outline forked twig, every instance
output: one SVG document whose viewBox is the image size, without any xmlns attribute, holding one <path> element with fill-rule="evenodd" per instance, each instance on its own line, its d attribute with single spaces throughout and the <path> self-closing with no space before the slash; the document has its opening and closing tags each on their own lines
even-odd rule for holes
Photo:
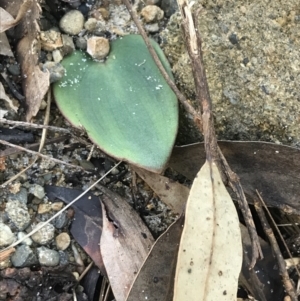
<svg viewBox="0 0 300 301">
<path fill-rule="evenodd" d="M 282 235 L 270 212 L 266 205 L 266 204 L 258 191 L 256 189 L 256 193 L 259 198 L 259 199 L 266 211 L 276 230 L 287 252 L 290 258 L 290 260 L 297 273 L 300 279 L 300 273 L 296 262 L 293 262 L 293 257 Z"/>
<path fill-rule="evenodd" d="M 151 45 L 147 36 L 136 14 L 128 0 L 122 0 L 129 12 L 145 42 L 156 64 L 166 80 L 188 112 L 192 115 L 196 124 L 204 135 L 205 141 L 206 154 L 214 160 L 218 166 L 224 182 L 228 182 L 236 194 L 239 201 L 239 205 L 245 220 L 248 229 L 252 244 L 252 258 L 250 268 L 254 267 L 256 260 L 258 256 L 263 257 L 257 233 L 255 227 L 250 209 L 238 177 L 230 168 L 226 160 L 218 146 L 213 124 L 212 111 L 212 104 L 210 96 L 202 57 L 201 40 L 199 33 L 195 29 L 195 21 L 186 0 L 178 0 L 179 5 L 183 19 L 182 22 L 183 33 L 190 58 L 192 62 L 192 67 L 196 90 L 196 94 L 202 109 L 202 118 L 196 110 L 190 108 L 190 105 L 182 94 L 177 88 L 172 80 L 170 79 Z"/>
<path fill-rule="evenodd" d="M 298 301 L 297 295 L 295 289 L 295 288 L 291 280 L 287 271 L 285 262 L 282 255 L 276 239 L 273 231 L 270 226 L 263 210 L 261 202 L 259 198 L 258 199 L 254 198 L 254 205 L 260 219 L 261 220 L 261 224 L 267 237 L 268 237 L 270 244 L 277 259 L 278 265 L 285 289 L 286 291 L 289 295 L 292 301 Z"/>
</svg>

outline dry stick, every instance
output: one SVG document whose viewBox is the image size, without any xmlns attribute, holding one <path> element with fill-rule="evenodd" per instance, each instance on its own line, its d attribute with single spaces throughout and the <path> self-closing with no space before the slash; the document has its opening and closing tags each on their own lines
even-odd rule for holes
<svg viewBox="0 0 300 301">
<path fill-rule="evenodd" d="M 201 114 L 195 110 L 193 106 L 189 103 L 185 96 L 181 93 L 173 81 L 169 76 L 162 64 L 156 52 L 151 44 L 149 39 L 146 33 L 139 20 L 135 11 L 129 1 L 130 0 L 122 0 L 130 14 L 137 27 L 139 31 L 139 32 L 143 38 L 146 45 L 151 55 L 159 69 L 164 78 L 173 91 L 176 95 L 181 104 L 182 104 L 187 112 L 192 115 L 197 126 L 200 128 L 200 129 L 202 133 L 202 123 Z"/>
<path fill-rule="evenodd" d="M 6 145 L 11 147 L 19 149 L 19 150 L 27 152 L 38 156 L 45 159 L 50 160 L 57 163 L 66 165 L 73 168 L 77 168 L 83 170 L 85 173 L 86 171 L 80 166 L 79 166 L 64 162 L 64 161 L 50 157 L 46 155 L 44 155 L 38 152 L 33 151 L 17 145 L 10 143 L 0 139 L 0 144 Z"/>
<path fill-rule="evenodd" d="M 221 150 L 218 147 L 219 154 L 222 164 L 224 172 L 229 180 L 228 183 L 237 196 L 237 200 L 245 221 L 251 241 L 252 257 L 250 265 L 250 268 L 253 268 L 258 257 L 258 256 L 263 260 L 263 255 L 256 229 L 253 219 L 252 214 L 241 184 L 238 175 L 232 171 L 225 158 Z"/>
<path fill-rule="evenodd" d="M 190 35 L 191 44 L 187 43 L 188 48 L 191 60 L 193 61 L 192 68 L 193 68 L 196 92 L 202 107 L 203 114 L 202 119 L 199 114 L 188 102 L 183 95 L 177 88 L 173 81 L 169 77 L 161 63 L 155 51 L 151 45 L 147 36 L 131 5 L 128 0 L 122 0 L 128 10 L 147 46 L 149 51 L 162 74 L 184 107 L 193 117 L 196 124 L 202 133 L 207 132 L 208 134 L 205 144 L 209 154 L 216 162 L 222 175 L 223 181 L 227 180 L 234 189 L 240 201 L 239 203 L 247 226 L 252 243 L 252 258 L 250 267 L 254 266 L 259 254 L 262 258 L 263 257 L 257 234 L 251 213 L 241 185 L 237 176 L 231 170 L 224 157 L 224 156 L 219 157 L 221 151 L 218 147 L 216 138 L 212 124 L 211 103 L 205 72 L 202 61 L 201 44 L 201 40 L 193 25 L 194 22 L 189 9 L 182 8 L 186 6 L 185 1 L 181 1 L 179 6 L 182 12 L 182 16 L 187 17 L 186 22 L 183 21 L 184 35 L 187 40 Z M 201 77 L 198 77 L 198 72 L 195 76 L 195 67 L 200 73 Z M 206 129 L 203 130 L 204 122 L 203 118 L 205 119 Z M 185 10 L 189 14 L 186 16 Z"/>
<path fill-rule="evenodd" d="M 21 150 L 17 149 L 14 147 L 10 147 L 2 151 L 0 151 L 0 158 L 18 154 L 22 152 Z M 46 146 L 47 145 L 49 144 L 58 143 L 64 141 L 70 137 L 69 135 L 65 135 L 57 137 L 45 141 Z M 27 149 L 32 150 L 37 149 L 37 151 L 39 147 L 39 143 L 35 143 L 27 145 L 26 144 Z"/>
<path fill-rule="evenodd" d="M 70 134 L 71 132 L 70 130 L 63 128 L 53 126 L 37 124 L 27 122 L 17 121 L 8 120 L 1 118 L 0 119 L 0 123 L 5 124 L 22 127 L 32 128 L 41 129 L 47 129 L 58 132 L 66 133 Z"/>
<path fill-rule="evenodd" d="M 299 277 L 300 279 L 300 273 L 296 263 L 294 262 L 293 261 L 293 257 L 279 229 L 272 216 L 263 199 L 258 191 L 256 189 L 256 194 L 257 194 L 260 200 L 260 201 L 265 209 L 276 230 L 287 252 Z"/>
<path fill-rule="evenodd" d="M 255 198 L 254 201 L 254 205 L 259 217 L 260 218 L 263 229 L 269 240 L 270 244 L 277 259 L 279 270 L 282 277 L 284 286 L 286 291 L 289 295 L 290 296 L 292 301 L 296 301 L 298 300 L 294 286 L 292 282 L 289 277 L 286 267 L 285 262 L 281 253 L 275 237 L 273 232 L 268 222 L 261 204 L 259 200 Z"/>
<path fill-rule="evenodd" d="M 250 268 L 254 267 L 256 260 L 258 256 L 263 257 L 257 233 L 250 209 L 238 177 L 230 168 L 226 160 L 218 146 L 214 128 L 212 112 L 212 103 L 210 95 L 203 62 L 201 37 L 198 31 L 196 31 L 194 23 L 198 29 L 197 23 L 187 4 L 187 0 L 177 0 L 181 11 L 183 32 L 183 33 L 189 55 L 192 62 L 192 70 L 193 72 L 196 90 L 196 94 L 202 108 L 203 113 L 202 117 L 204 134 L 205 147 L 208 161 L 212 160 L 215 161 L 218 166 L 220 171 L 223 175 L 223 178 L 228 180 L 230 186 L 237 195 L 239 205 L 245 220 L 252 244 L 252 258 Z"/>
</svg>

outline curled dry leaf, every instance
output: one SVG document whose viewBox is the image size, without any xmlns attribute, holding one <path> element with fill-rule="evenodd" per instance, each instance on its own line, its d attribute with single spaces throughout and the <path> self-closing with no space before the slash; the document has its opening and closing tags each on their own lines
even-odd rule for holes
<svg viewBox="0 0 300 301">
<path fill-rule="evenodd" d="M 105 267 L 112 290 L 117 301 L 125 301 L 127 295 L 136 275 L 144 262 L 154 241 L 152 236 L 148 229 L 144 224 L 137 212 L 123 199 L 118 195 L 114 193 L 102 186 L 97 186 L 103 193 L 101 198 L 105 205 L 106 211 L 103 206 L 103 229 L 100 244 L 100 249 Z"/>
<path fill-rule="evenodd" d="M 4 32 L 1 32 L 0 35 L 0 55 L 13 57 L 14 56 L 13 54 L 6 35 Z M 0 13 L 1 15 L 1 11 Z"/>
<path fill-rule="evenodd" d="M 1 1 L 6 10 L 1 7 L 0 33 L 16 25 L 22 21 L 20 25 L 20 32 L 24 32 L 24 37 L 19 42 L 17 46 L 17 57 L 20 64 L 23 78 L 22 84 L 26 99 L 27 109 L 26 118 L 28 122 L 32 117 L 36 115 L 40 107 L 41 102 L 50 85 L 48 72 L 42 72 L 39 67 L 38 62 L 39 49 L 37 40 L 39 31 L 39 27 L 36 20 L 39 18 L 40 10 L 37 0 L 27 0 L 23 1 L 17 0 L 19 1 Z M 10 15 L 16 15 L 15 19 Z"/>
<path fill-rule="evenodd" d="M 16 3 L 14 2 L 16 6 L 20 5 L 18 12 L 18 13 L 15 19 L 11 16 L 11 14 L 1 7 L 0 8 L 0 13 L 1 17 L 0 22 L 0 32 L 3 32 L 17 25 L 22 19 L 31 7 L 33 2 L 33 0 L 25 0 L 21 5 L 21 3 Z"/>
<path fill-rule="evenodd" d="M 27 107 L 26 120 L 30 121 L 32 117 L 36 115 L 39 110 L 42 100 L 48 90 L 50 84 L 49 77 L 49 72 L 42 72 L 39 67 L 38 60 L 39 49 L 37 39 L 39 28 L 36 20 L 39 18 L 40 9 L 36 0 L 34 0 L 31 5 L 25 17 L 27 22 L 21 22 L 27 35 L 20 40 L 17 47 L 17 53 L 23 77 L 23 89 L 25 93 Z"/>
<path fill-rule="evenodd" d="M 189 188 L 183 185 L 168 178 L 152 172 L 139 168 L 132 166 L 133 170 L 146 182 L 165 204 L 169 206 L 174 213 L 178 214 L 182 212 L 189 194 Z"/>
<path fill-rule="evenodd" d="M 180 239 L 183 227 L 184 217 L 182 214 L 157 240 L 153 246 L 148 256 L 138 274 L 131 289 L 126 301 L 154 300 L 165 301 L 172 301 L 173 297 L 174 281 L 174 277 L 176 266 L 177 253 L 179 245 L 178 243 Z"/>
<path fill-rule="evenodd" d="M 8 107 L 11 109 L 15 112 L 17 112 L 18 108 L 18 107 L 14 105 L 12 101 L 9 97 L 5 92 L 5 90 L 1 82 L 0 83 L 0 99 L 6 101 Z M 1 118 L 3 118 L 2 115 Z"/>
<path fill-rule="evenodd" d="M 197 301 L 213 301 L 217 300 L 221 301 L 231 301 L 236 299 L 238 280 L 243 258 L 241 234 L 239 226 L 239 222 L 236 210 L 232 200 L 222 182 L 217 166 L 213 163 L 206 161 L 193 183 L 187 203 L 186 212 L 185 223 L 179 249 L 177 263 L 174 290 L 174 296 L 173 301 L 180 301 L 184 300 Z"/>
</svg>

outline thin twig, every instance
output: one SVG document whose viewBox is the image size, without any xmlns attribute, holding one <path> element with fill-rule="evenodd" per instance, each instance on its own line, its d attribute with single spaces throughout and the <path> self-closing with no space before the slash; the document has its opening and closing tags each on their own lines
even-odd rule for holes
<svg viewBox="0 0 300 301">
<path fill-rule="evenodd" d="M 3 118 L 0 118 L 0 123 L 5 124 L 21 127 L 31 128 L 42 129 L 47 129 L 52 131 L 66 133 L 70 134 L 71 132 L 71 131 L 67 129 L 54 126 L 45 125 L 37 124 L 26 122 L 19 121 L 7 120 Z"/>
<path fill-rule="evenodd" d="M 162 64 L 156 52 L 151 44 L 149 39 L 144 29 L 139 20 L 135 11 L 129 1 L 130 0 L 122 0 L 124 4 L 129 12 L 140 33 L 143 38 L 146 45 L 150 53 L 161 73 L 168 84 L 176 95 L 181 104 L 182 104 L 187 112 L 192 115 L 197 126 L 200 128 L 200 129 L 202 133 L 202 123 L 201 114 L 195 110 L 193 106 L 189 103 L 185 96 L 182 94 L 173 81 L 169 76 Z"/>
<path fill-rule="evenodd" d="M 107 172 L 100 178 L 88 188 L 73 200 L 69 203 L 62 209 L 55 214 L 45 222 L 44 222 L 40 224 L 29 233 L 23 237 L 24 238 L 18 240 L 9 246 L 4 249 L 0 251 L 0 257 L 3 252 L 12 248 L 16 246 L 20 243 L 27 238 L 31 236 L 53 220 L 57 217 L 63 212 L 71 206 L 78 200 L 94 187 L 110 173 L 111 173 L 111 171 L 115 169 L 122 161 L 120 161 L 115 165 Z"/>
<path fill-rule="evenodd" d="M 2 151 L 0 151 L 0 158 L 18 154 L 22 152 L 22 151 L 14 147 L 10 147 Z M 66 140 L 67 139 L 71 137 L 68 135 L 64 135 L 62 136 L 57 137 L 47 140 L 46 140 L 45 144 L 47 145 L 57 143 L 59 143 Z M 38 143 L 34 143 L 32 144 L 26 145 L 26 148 L 30 150 L 38 150 L 40 144 Z"/>
<path fill-rule="evenodd" d="M 40 157 L 57 163 L 66 165 L 67 166 L 74 168 L 77 168 L 83 170 L 85 173 L 86 171 L 80 166 L 64 162 L 64 161 L 55 158 L 49 157 L 51 156 L 44 155 L 38 152 L 33 151 L 23 147 L 16 145 L 0 139 L 0 144 L 1 144 L 16 148 L 22 151 L 24 151 L 31 154 L 36 155 Z"/>
<path fill-rule="evenodd" d="M 288 274 L 286 267 L 286 265 L 277 242 L 273 232 L 269 224 L 259 199 L 254 199 L 254 205 L 259 217 L 260 218 L 263 229 L 269 240 L 270 244 L 277 259 L 278 265 L 285 289 L 291 298 L 292 301 L 298 301 L 298 299 L 296 293 L 295 288 Z"/>
<path fill-rule="evenodd" d="M 262 204 L 266 211 L 274 226 L 285 248 L 290 258 L 294 265 L 296 271 L 300 279 L 300 273 L 296 263 L 293 262 L 293 256 L 292 255 L 282 235 L 273 218 L 263 199 L 258 191 L 256 189 L 256 192 Z"/>
<path fill-rule="evenodd" d="M 207 159 L 208 161 L 213 160 L 217 165 L 222 176 L 224 183 L 228 182 L 229 186 L 233 189 L 236 194 L 240 208 L 245 220 L 252 244 L 252 258 L 250 268 L 254 267 L 256 260 L 258 256 L 263 257 L 258 237 L 250 209 L 240 182 L 238 177 L 231 169 L 217 144 L 217 139 L 215 134 L 212 110 L 212 103 L 210 95 L 203 61 L 202 48 L 202 43 L 199 31 L 196 30 L 199 26 L 195 17 L 188 5 L 186 0 L 179 0 L 178 3 L 181 11 L 183 34 L 188 53 L 192 63 L 193 76 L 195 83 L 197 99 L 199 100 L 202 111 L 203 133 Z M 199 10 L 196 14 L 199 15 Z"/>
</svg>

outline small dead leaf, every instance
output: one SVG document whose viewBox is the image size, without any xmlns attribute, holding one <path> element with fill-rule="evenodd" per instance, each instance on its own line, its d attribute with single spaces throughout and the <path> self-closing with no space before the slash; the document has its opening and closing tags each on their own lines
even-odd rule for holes
<svg viewBox="0 0 300 301">
<path fill-rule="evenodd" d="M 21 24 L 19 26 L 24 37 L 20 40 L 17 46 L 17 58 L 20 64 L 23 78 L 22 84 L 25 95 L 27 107 L 27 113 L 26 118 L 29 122 L 31 118 L 36 115 L 40 107 L 41 102 L 48 89 L 50 84 L 49 79 L 49 72 L 42 72 L 39 67 L 38 61 L 39 49 L 37 40 L 39 29 L 37 22 L 40 12 L 40 8 L 36 0 L 25 0 L 24 2 L 20 1 L 15 1 L 10 3 L 6 3 L 8 7 L 8 11 L 14 10 L 18 7 L 18 15 L 14 21 L 15 23 L 10 23 L 10 25 L 17 23 L 22 20 Z M 5 23 L 2 29 L 7 27 L 9 23 Z"/>
<path fill-rule="evenodd" d="M 4 88 L 1 82 L 0 83 L 0 99 L 5 100 L 7 104 L 7 106 L 15 112 L 17 112 L 18 108 L 18 107 L 13 104 L 13 102 L 5 92 Z M 3 118 L 2 116 L 1 118 Z"/>
<path fill-rule="evenodd" d="M 0 32 L 3 32 L 17 25 L 22 19 L 25 15 L 30 9 L 32 5 L 33 1 L 34 0 L 25 0 L 21 5 L 19 9 L 18 13 L 15 19 L 12 17 L 10 13 L 9 13 L 4 9 L 0 7 L 0 17 L 1 15 L 0 24 Z M 15 4 L 18 5 L 18 3 Z"/>
<path fill-rule="evenodd" d="M 300 204 L 299 200 L 300 190 L 299 179 L 300 171 L 300 150 L 295 148 L 271 143 L 263 142 L 222 141 L 219 141 L 218 144 L 232 169 L 239 177 L 246 195 L 256 197 L 255 189 L 259 191 L 268 206 L 279 208 L 288 213 L 300 214 Z M 200 167 L 205 161 L 205 152 L 203 143 L 197 143 L 195 144 L 174 148 L 169 164 L 169 166 L 173 168 L 178 172 L 193 180 Z M 251 201 L 251 197 L 249 197 L 247 201 Z"/>
<path fill-rule="evenodd" d="M 185 204 L 189 194 L 189 188 L 183 185 L 168 178 L 152 172 L 139 168 L 132 166 L 133 170 L 146 182 L 159 197 L 164 203 L 170 207 L 173 212 L 177 214 L 181 213 L 184 209 Z"/>
<path fill-rule="evenodd" d="M 100 249 L 107 274 L 115 297 L 117 301 L 125 301 L 127 295 L 136 275 L 141 267 L 149 252 L 154 242 L 153 237 L 135 210 L 123 199 L 118 195 L 114 193 L 102 186 L 97 186 L 103 193 L 102 198 L 104 205 L 102 206 L 105 213 L 107 211 L 103 220 L 103 230 L 100 242 Z"/>
<path fill-rule="evenodd" d="M 126 300 L 127 301 L 153 300 L 166 301 L 172 301 L 173 297 L 174 281 L 174 277 L 176 266 L 176 262 L 179 243 L 183 227 L 184 220 L 184 216 L 182 215 L 157 239 L 137 276 Z"/>
<path fill-rule="evenodd" d="M 217 167 L 214 162 L 210 164 L 207 160 L 194 180 L 187 203 L 186 210 L 185 223 L 180 243 L 177 262 L 174 289 L 174 301 L 190 300 L 191 301 L 212 301 L 216 300 L 231 301 L 236 298 L 238 283 L 238 279 L 242 264 L 243 256 L 242 241 L 236 209 L 223 183 Z"/>
<path fill-rule="evenodd" d="M 14 56 L 13 54 L 6 35 L 3 31 L 1 34 L 0 32 L 0 55 L 13 57 Z M 0 13 L 1 15 L 1 11 Z"/>
</svg>

